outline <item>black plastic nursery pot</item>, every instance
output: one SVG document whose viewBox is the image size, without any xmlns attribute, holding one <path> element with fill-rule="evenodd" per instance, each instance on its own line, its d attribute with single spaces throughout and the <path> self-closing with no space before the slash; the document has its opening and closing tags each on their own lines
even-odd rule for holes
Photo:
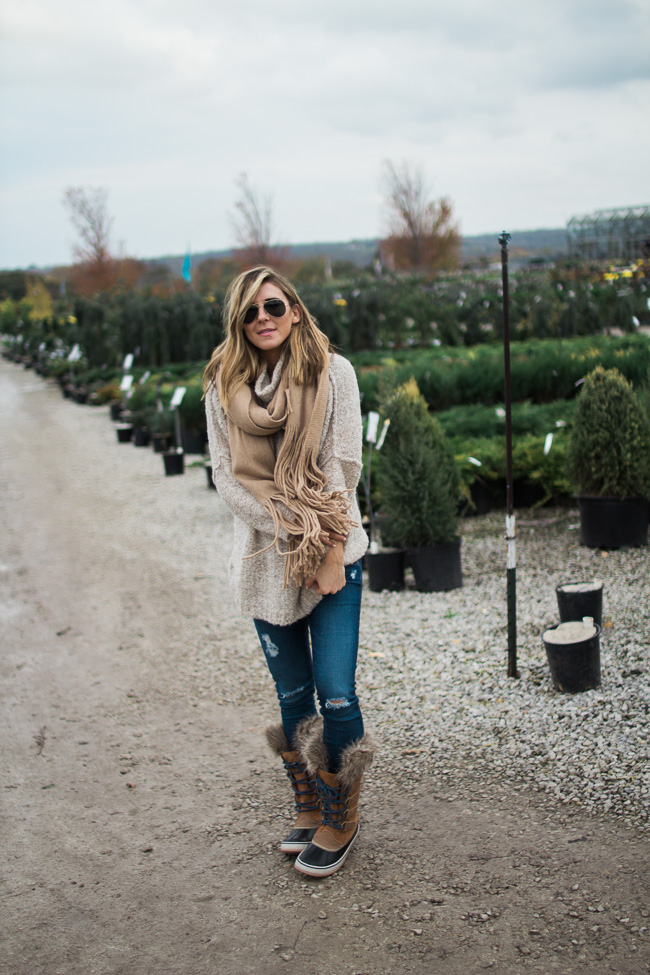
<svg viewBox="0 0 650 975">
<path fill-rule="evenodd" d="M 582 692 L 599 687 L 601 682 L 600 663 L 600 647 L 599 640 L 601 629 L 599 625 L 594 623 L 592 627 L 586 629 L 581 621 L 566 621 L 544 631 L 543 637 L 553 685 L 555 689 L 561 692 L 574 693 Z M 577 633 L 580 628 L 584 629 L 586 636 L 582 639 L 577 638 L 567 629 L 565 637 L 562 628 L 573 628 Z"/>
<path fill-rule="evenodd" d="M 462 587 L 461 538 L 457 536 L 453 541 L 440 543 L 434 546 L 408 549 L 406 555 L 407 560 L 413 571 L 416 589 L 421 592 L 427 592 L 448 591 Z"/>
<path fill-rule="evenodd" d="M 136 427 L 134 430 L 133 439 L 135 447 L 147 447 L 150 443 L 150 431 L 145 427 Z"/>
<path fill-rule="evenodd" d="M 127 443 L 132 441 L 133 435 L 133 426 L 125 426 L 116 428 L 117 438 L 118 442 L 123 443 Z"/>
<path fill-rule="evenodd" d="M 650 504 L 646 498 L 626 498 L 603 496 L 577 496 L 580 515 L 580 543 L 588 547 L 611 549 L 643 546 L 647 544 Z"/>
<path fill-rule="evenodd" d="M 167 476 L 179 475 L 184 474 L 184 452 L 173 450 L 164 453 L 163 455 L 165 474 Z"/>
<path fill-rule="evenodd" d="M 479 516 L 487 513 L 493 508 L 493 500 L 489 487 L 483 480 L 478 479 L 471 484 L 470 493 L 472 505 L 467 508 L 466 514 Z"/>
<path fill-rule="evenodd" d="M 208 488 L 216 490 L 216 486 L 214 483 L 212 476 L 212 468 L 211 464 L 206 464 L 205 466 Z"/>
<path fill-rule="evenodd" d="M 404 550 L 396 549 L 375 553 L 367 552 L 365 559 L 368 575 L 369 587 L 371 591 L 379 592 L 384 590 L 393 591 L 401 591 L 404 587 L 404 576 L 405 554 Z"/>
<path fill-rule="evenodd" d="M 167 434 L 153 434 L 153 446 L 154 452 L 162 453 L 168 450 L 171 444 L 171 437 Z"/>
<path fill-rule="evenodd" d="M 181 430 L 181 441 L 184 452 L 190 454 L 203 454 L 205 447 L 205 437 L 201 434 L 185 430 Z"/>
<path fill-rule="evenodd" d="M 587 583 L 575 582 L 568 582 L 556 587 L 556 593 L 560 618 L 561 622 L 576 620 L 581 620 L 585 617 L 591 617 L 597 625 L 601 625 L 602 619 L 603 584 L 599 580 Z"/>
<path fill-rule="evenodd" d="M 112 401 L 110 404 L 110 414 L 111 420 L 118 422 L 122 417 L 123 407 L 121 401 Z"/>
</svg>

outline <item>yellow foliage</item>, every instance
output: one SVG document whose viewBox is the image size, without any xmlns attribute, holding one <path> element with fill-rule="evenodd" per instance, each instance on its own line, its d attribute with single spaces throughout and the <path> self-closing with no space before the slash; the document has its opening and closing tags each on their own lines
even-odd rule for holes
<svg viewBox="0 0 650 975">
<path fill-rule="evenodd" d="M 51 316 L 52 312 L 52 299 L 42 279 L 37 277 L 27 278 L 26 287 L 26 299 L 30 306 L 29 317 L 31 321 L 42 320 Z"/>
<path fill-rule="evenodd" d="M 422 398 L 418 385 L 413 375 L 410 379 L 400 386 L 398 391 L 403 393 L 413 400 L 417 400 Z"/>
</svg>

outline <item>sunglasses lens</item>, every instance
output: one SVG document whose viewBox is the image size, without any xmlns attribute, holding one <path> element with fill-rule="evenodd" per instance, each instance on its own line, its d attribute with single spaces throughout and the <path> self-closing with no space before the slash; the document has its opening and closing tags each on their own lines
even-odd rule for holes
<svg viewBox="0 0 650 975">
<path fill-rule="evenodd" d="M 285 303 L 279 299 L 270 299 L 264 303 L 264 307 L 267 313 L 276 318 L 282 317 L 286 310 Z"/>
<path fill-rule="evenodd" d="M 244 314 L 243 319 L 243 324 L 251 324 L 255 319 L 258 313 L 257 305 L 251 305 Z"/>
</svg>

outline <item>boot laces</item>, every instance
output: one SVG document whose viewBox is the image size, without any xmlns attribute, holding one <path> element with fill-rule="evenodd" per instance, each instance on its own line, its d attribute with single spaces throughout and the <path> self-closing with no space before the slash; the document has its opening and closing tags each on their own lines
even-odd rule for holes
<svg viewBox="0 0 650 975">
<path fill-rule="evenodd" d="M 294 791 L 295 812 L 315 811 L 319 809 L 319 799 L 315 780 L 309 776 L 305 764 L 300 761 L 292 762 L 282 761 Z M 302 790 L 299 786 L 309 785 L 308 789 Z"/>
<path fill-rule="evenodd" d="M 347 817 L 349 790 L 346 786 L 333 787 L 318 779 L 318 787 L 320 798 L 322 825 L 326 825 L 342 831 L 346 825 Z"/>
</svg>

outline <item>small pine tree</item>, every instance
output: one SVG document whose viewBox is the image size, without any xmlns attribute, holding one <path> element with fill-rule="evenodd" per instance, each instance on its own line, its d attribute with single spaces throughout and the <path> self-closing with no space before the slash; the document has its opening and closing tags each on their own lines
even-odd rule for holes
<svg viewBox="0 0 650 975">
<path fill-rule="evenodd" d="M 424 547 L 454 540 L 457 532 L 457 508 L 460 486 L 459 474 L 453 453 L 437 420 L 431 414 L 413 378 L 388 397 L 382 410 L 391 423 L 380 456 L 377 479 L 380 496 L 380 508 L 388 523 L 382 531 L 382 540 L 387 545 L 406 548 Z"/>
<path fill-rule="evenodd" d="M 632 386 L 617 369 L 608 369 L 598 366 L 588 376 L 583 386 L 574 414 L 567 462 L 569 478 L 577 493 L 589 495 L 627 497 L 650 497 L 650 422 L 634 392 Z"/>
</svg>

